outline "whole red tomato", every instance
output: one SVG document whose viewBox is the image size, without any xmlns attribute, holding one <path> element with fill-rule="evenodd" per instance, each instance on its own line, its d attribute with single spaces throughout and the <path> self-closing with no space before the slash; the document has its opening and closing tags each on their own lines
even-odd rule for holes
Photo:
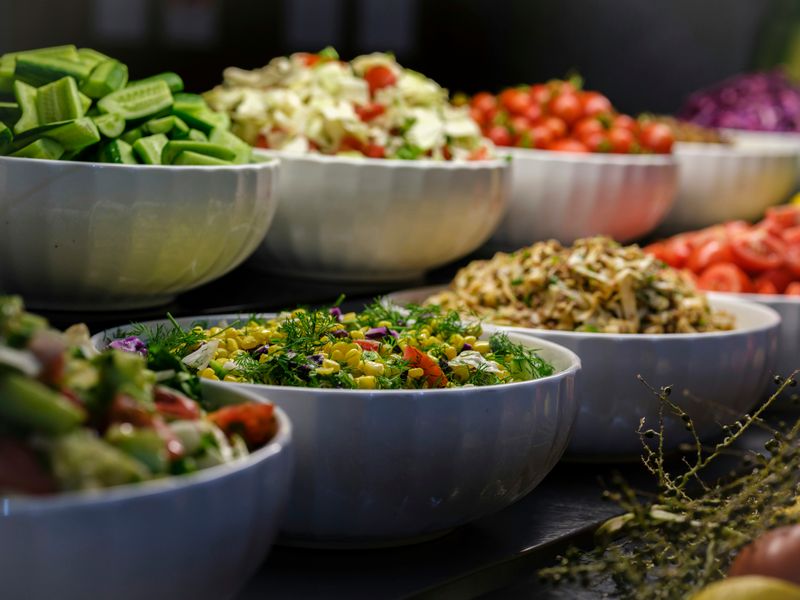
<svg viewBox="0 0 800 600">
<path fill-rule="evenodd" d="M 484 113 L 496 107 L 497 105 L 497 100 L 491 93 L 483 91 L 485 92 L 480 92 L 473 97 L 470 103 L 471 107 L 476 109 Z"/>
<path fill-rule="evenodd" d="M 540 149 L 545 149 L 556 139 L 551 128 L 543 124 L 539 124 L 532 127 L 530 133 L 531 140 L 533 147 Z"/>
<path fill-rule="evenodd" d="M 580 99 L 582 106 L 584 116 L 596 116 L 598 115 L 612 112 L 613 108 L 607 97 L 597 92 L 591 91 L 587 91 L 580 94 Z"/>
<path fill-rule="evenodd" d="M 528 107 L 531 103 L 531 99 L 529 94 L 522 90 L 517 88 L 510 88 L 503 91 L 499 97 L 500 104 L 513 115 L 523 115 Z"/>
<path fill-rule="evenodd" d="M 562 119 L 552 116 L 544 118 L 541 122 L 541 124 L 551 129 L 554 138 L 559 139 L 565 137 L 567 133 L 567 125 Z"/>
<path fill-rule="evenodd" d="M 487 130 L 486 135 L 496 146 L 510 146 L 512 141 L 512 136 L 506 127 L 499 125 L 494 125 Z"/>
<path fill-rule="evenodd" d="M 674 142 L 674 136 L 670 127 L 667 124 L 651 122 L 644 125 L 641 132 L 640 141 L 642 145 L 656 153 L 670 153 Z"/>
<path fill-rule="evenodd" d="M 565 139 L 555 140 L 546 148 L 550 150 L 565 152 L 585 153 L 590 152 L 586 145 L 579 141 L 565 137 Z"/>
<path fill-rule="evenodd" d="M 573 92 L 563 92 L 550 100 L 548 104 L 548 109 L 552 115 L 561 119 L 568 125 L 570 125 L 575 122 L 583 116 L 583 108 L 578 95 Z"/>
<path fill-rule="evenodd" d="M 626 154 L 631 152 L 636 141 L 635 136 L 629 129 L 618 127 L 612 127 L 608 133 L 608 139 L 611 146 L 611 151 L 615 153 Z"/>
<path fill-rule="evenodd" d="M 588 136 L 593 134 L 604 133 L 605 129 L 602 123 L 596 117 L 585 117 L 576 122 L 572 130 L 572 136 L 582 141 Z"/>
</svg>

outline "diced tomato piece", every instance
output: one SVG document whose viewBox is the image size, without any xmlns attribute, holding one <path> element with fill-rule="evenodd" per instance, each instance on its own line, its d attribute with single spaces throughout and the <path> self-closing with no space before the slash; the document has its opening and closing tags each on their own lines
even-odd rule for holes
<svg viewBox="0 0 800 600">
<path fill-rule="evenodd" d="M 427 354 L 416 348 L 411 346 L 406 346 L 403 353 L 403 358 L 408 361 L 411 368 L 422 368 L 425 374 L 429 387 L 433 388 L 438 387 L 446 387 L 448 381 L 441 368 L 436 361 Z"/>
<path fill-rule="evenodd" d="M 480 160 L 485 160 L 489 158 L 489 152 L 487 146 L 482 146 L 478 148 L 473 150 L 472 150 L 467 159 L 473 161 Z M 449 150 L 445 147 L 444 151 L 448 160 L 450 158 L 449 154 Z"/>
<path fill-rule="evenodd" d="M 360 140 L 351 135 L 345 135 L 342 139 L 340 143 L 339 150 L 341 152 L 352 151 L 363 152 L 364 146 Z"/>
<path fill-rule="evenodd" d="M 740 220 L 736 220 L 734 221 L 730 221 L 724 224 L 723 226 L 726 232 L 729 236 L 733 236 L 750 230 L 751 225 L 744 221 Z"/>
<path fill-rule="evenodd" d="M 229 436 L 236 434 L 241 435 L 250 449 L 257 448 L 267 443 L 275 434 L 277 430 L 277 422 L 272 404 L 252 402 L 242 404 L 227 406 L 209 414 L 208 418 Z"/>
<path fill-rule="evenodd" d="M 295 55 L 302 61 L 305 66 L 310 67 L 316 64 L 321 60 L 321 56 L 317 54 L 308 53 L 304 52 L 300 52 Z"/>
<path fill-rule="evenodd" d="M 746 293 L 752 290 L 751 283 L 746 273 L 739 268 L 736 264 L 730 263 L 718 263 L 707 268 L 700 276 L 698 280 L 698 287 L 704 290 L 725 292 Z"/>
<path fill-rule="evenodd" d="M 788 228 L 784 229 L 781 235 L 782 239 L 788 244 L 792 245 L 796 244 L 800 244 L 800 226 L 795 226 Z"/>
<path fill-rule="evenodd" d="M 154 392 L 154 399 L 157 412 L 163 416 L 170 419 L 191 420 L 199 419 L 201 415 L 200 407 L 196 402 L 173 389 L 161 386 L 156 386 Z"/>
<path fill-rule="evenodd" d="M 257 138 L 255 145 L 256 147 L 261 148 L 269 148 L 269 146 L 266 135 L 262 133 L 260 133 Z"/>
<path fill-rule="evenodd" d="M 373 351 L 377 352 L 380 348 L 380 342 L 376 340 L 358 339 L 352 341 L 357 344 L 364 350 Z"/>
<path fill-rule="evenodd" d="M 796 277 L 800 278 L 800 244 L 795 244 L 787 247 L 784 257 L 785 263 L 790 272 L 794 274 Z"/>
<path fill-rule="evenodd" d="M 384 147 L 380 145 L 372 143 L 369 143 L 364 147 L 362 151 L 365 156 L 372 158 L 385 158 L 386 154 Z"/>
<path fill-rule="evenodd" d="M 378 90 L 395 84 L 397 80 L 395 73 L 388 67 L 384 65 L 376 65 L 367 70 L 364 77 L 368 84 L 371 95 L 373 94 Z"/>
<path fill-rule="evenodd" d="M 800 296 L 800 282 L 792 282 L 786 289 L 784 293 L 785 295 L 794 296 Z"/>
<path fill-rule="evenodd" d="M 355 110 L 361 120 L 365 122 L 368 122 L 385 113 L 386 109 L 384 105 L 377 103 L 370 103 L 363 106 L 359 105 L 355 107 Z"/>
<path fill-rule="evenodd" d="M 793 205 L 784 205 L 771 207 L 767 209 L 765 219 L 763 220 L 773 223 L 783 229 L 793 227 L 800 225 L 800 207 Z"/>
<path fill-rule="evenodd" d="M 755 230 L 750 232 L 737 235 L 731 240 L 731 249 L 735 263 L 747 272 L 761 272 L 772 269 L 776 269 L 783 264 L 786 246 L 780 239 L 762 230 Z"/>
<path fill-rule="evenodd" d="M 700 245 L 694 247 L 686 262 L 686 268 L 696 273 L 700 273 L 713 264 L 725 262 L 733 262 L 733 255 L 730 248 L 730 244 L 725 240 L 715 239 L 711 239 Z"/>
</svg>

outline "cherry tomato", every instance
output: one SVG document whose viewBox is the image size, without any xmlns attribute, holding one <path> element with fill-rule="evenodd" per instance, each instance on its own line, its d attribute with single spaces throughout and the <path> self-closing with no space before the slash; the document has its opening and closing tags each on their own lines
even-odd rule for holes
<svg viewBox="0 0 800 600">
<path fill-rule="evenodd" d="M 510 146 L 512 142 L 512 136 L 506 127 L 499 125 L 494 125 L 488 129 L 486 135 L 496 146 Z"/>
<path fill-rule="evenodd" d="M 565 137 L 567 133 L 567 126 L 565 122 L 558 117 L 548 116 L 543 119 L 541 123 L 551 129 L 552 132 L 555 139 L 559 139 Z"/>
<path fill-rule="evenodd" d="M 747 272 L 761 272 L 772 269 L 776 269 L 782 265 L 787 246 L 779 239 L 764 231 L 755 230 L 750 232 L 737 235 L 731 241 L 731 249 L 735 263 Z"/>
<path fill-rule="evenodd" d="M 620 114 L 614 117 L 611 124 L 612 127 L 619 128 L 627 129 L 635 134 L 639 132 L 639 128 L 638 124 L 635 119 L 634 119 L 628 115 Z"/>
<path fill-rule="evenodd" d="M 395 84 L 397 80 L 395 73 L 388 67 L 384 65 L 377 65 L 370 68 L 365 72 L 364 77 L 368 84 L 371 95 L 374 94 L 376 90 L 390 86 Z"/>
<path fill-rule="evenodd" d="M 796 277 L 800 278 L 800 244 L 796 244 L 787 247 L 784 256 L 786 266 Z"/>
<path fill-rule="evenodd" d="M 696 273 L 700 273 L 713 264 L 728 262 L 733 262 L 734 258 L 728 242 L 723 239 L 710 239 L 700 245 L 695 246 L 692 251 L 686 262 L 686 267 L 690 270 Z"/>
<path fill-rule="evenodd" d="M 609 152 L 612 150 L 612 146 L 608 136 L 604 131 L 588 134 L 579 140 L 587 147 L 590 152 Z"/>
<path fill-rule="evenodd" d="M 597 92 L 589 91 L 581 93 L 580 97 L 584 116 L 595 116 L 600 114 L 609 113 L 613 110 L 611 103 L 606 96 Z"/>
<path fill-rule="evenodd" d="M 511 130 L 517 135 L 530 131 L 531 127 L 531 123 L 526 117 L 522 116 L 515 116 L 510 119 L 509 124 Z"/>
<path fill-rule="evenodd" d="M 778 579 L 800 585 L 800 571 L 797 567 L 800 554 L 800 525 L 790 525 L 769 530 L 759 536 L 752 542 L 740 549 L 730 566 L 728 575 L 733 578 L 750 575 L 754 575 Z M 784 594 L 776 594 L 776 598 Z"/>
<path fill-rule="evenodd" d="M 754 281 L 754 285 L 756 288 L 768 282 L 774 286 L 778 293 L 783 293 L 787 287 L 795 278 L 794 274 L 784 268 L 767 270 L 758 276 Z"/>
<path fill-rule="evenodd" d="M 529 89 L 529 94 L 535 104 L 542 105 L 548 102 L 551 96 L 551 92 L 547 85 L 543 84 L 532 85 Z"/>
<path fill-rule="evenodd" d="M 530 131 L 530 135 L 533 147 L 540 149 L 545 149 L 556 139 L 552 129 L 544 124 L 532 126 Z"/>
<path fill-rule="evenodd" d="M 778 294 L 779 292 L 776 286 L 771 281 L 765 280 L 761 281 L 757 280 L 753 282 L 753 292 L 758 294 L 773 295 Z"/>
<path fill-rule="evenodd" d="M 508 88 L 501 93 L 499 97 L 500 104 L 508 110 L 512 115 L 523 115 L 532 102 L 529 93 L 517 88 Z"/>
<path fill-rule="evenodd" d="M 703 290 L 714 291 L 742 293 L 750 292 L 752 288 L 748 275 L 736 265 L 732 263 L 720 263 L 709 266 L 701 275 L 698 280 L 698 287 Z"/>
<path fill-rule="evenodd" d="M 692 252 L 691 237 L 689 234 L 681 234 L 669 239 L 664 242 L 664 247 L 663 251 L 664 255 L 663 262 L 674 268 L 680 269 L 685 266 Z"/>
<path fill-rule="evenodd" d="M 422 368 L 425 374 L 429 387 L 446 387 L 448 382 L 447 378 L 438 363 L 428 355 L 415 347 L 410 346 L 406 346 L 403 352 L 403 358 L 408 361 L 411 368 Z"/>
<path fill-rule="evenodd" d="M 556 140 L 548 145 L 547 149 L 555 151 L 581 153 L 587 153 L 589 150 L 586 145 L 579 141 L 572 139 L 566 138 L 564 139 Z"/>
<path fill-rule="evenodd" d="M 359 340 L 353 340 L 356 344 L 360 346 L 364 350 L 375 351 L 375 352 L 379 351 L 380 347 L 380 342 L 376 340 L 357 339 Z"/>
<path fill-rule="evenodd" d="M 528 107 L 524 110 L 523 116 L 528 119 L 531 123 L 535 123 L 539 121 L 543 116 L 543 112 L 541 106 L 535 103 L 531 102 Z"/>
<path fill-rule="evenodd" d="M 662 240 L 658 242 L 655 242 L 648 245 L 643 248 L 644 252 L 653 256 L 660 261 L 668 264 L 666 259 L 667 255 L 665 251 L 665 244 Z"/>
<path fill-rule="evenodd" d="M 643 126 L 640 137 L 640 141 L 643 146 L 657 153 L 670 153 L 674 142 L 674 136 L 670 127 L 662 123 L 652 122 Z"/>
<path fill-rule="evenodd" d="M 585 117 L 576 122 L 572 130 L 572 135 L 582 141 L 591 134 L 604 133 L 605 129 L 602 123 L 596 117 Z"/>
<path fill-rule="evenodd" d="M 469 111 L 471 118 L 481 126 L 485 125 L 487 121 L 484 113 L 478 109 L 474 108 L 470 108 Z"/>
<path fill-rule="evenodd" d="M 497 107 L 497 100 L 491 93 L 483 91 L 485 92 L 480 92 L 473 97 L 471 101 L 471 107 L 478 110 L 483 113 L 485 113 Z"/>
<path fill-rule="evenodd" d="M 773 223 L 782 229 L 793 227 L 800 225 L 800 207 L 793 205 L 787 205 L 785 206 L 776 206 L 768 208 L 766 211 L 765 221 Z"/>
<path fill-rule="evenodd" d="M 172 389 L 161 386 L 156 386 L 154 390 L 154 398 L 156 411 L 166 418 L 186 420 L 195 420 L 200 418 L 201 414 L 199 405 L 191 399 Z"/>
<path fill-rule="evenodd" d="M 788 244 L 792 245 L 796 244 L 800 244 L 800 225 L 798 226 L 790 227 L 783 230 L 781 236 L 784 241 Z"/>
<path fill-rule="evenodd" d="M 550 100 L 548 104 L 548 109 L 554 116 L 559 118 L 569 125 L 575 122 L 583 116 L 583 108 L 577 94 L 570 92 L 563 92 Z"/>
<path fill-rule="evenodd" d="M 618 127 L 612 127 L 608 133 L 608 139 L 610 143 L 612 152 L 622 154 L 626 154 L 630 153 L 635 142 L 635 136 L 630 130 Z"/>
<path fill-rule="evenodd" d="M 800 282 L 795 281 L 789 284 L 784 292 L 785 295 L 794 296 L 800 296 Z"/>
<path fill-rule="evenodd" d="M 275 418 L 273 405 L 265 403 L 250 402 L 242 404 L 227 406 L 209 414 L 208 418 L 229 436 L 236 434 L 240 434 L 250 449 L 262 446 L 266 443 L 276 434 L 277 422 Z"/>
<path fill-rule="evenodd" d="M 371 103 L 363 106 L 356 106 L 355 110 L 360 119 L 365 122 L 368 122 L 385 113 L 386 107 L 378 103 Z"/>
<path fill-rule="evenodd" d="M 364 155 L 370 158 L 385 158 L 386 154 L 385 151 L 385 147 L 374 143 L 370 143 L 363 147 L 362 151 Z"/>
</svg>

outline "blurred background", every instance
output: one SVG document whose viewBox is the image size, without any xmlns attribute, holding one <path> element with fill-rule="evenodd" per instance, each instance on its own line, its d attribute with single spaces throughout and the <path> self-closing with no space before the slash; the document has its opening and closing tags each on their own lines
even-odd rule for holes
<svg viewBox="0 0 800 600">
<path fill-rule="evenodd" d="M 689 92 L 744 70 L 783 63 L 800 76 L 800 0 L 69 0 L 0 0 L 0 52 L 68 43 L 92 47 L 123 60 L 130 66 L 132 78 L 169 68 L 182 74 L 190 91 L 204 91 L 220 81 L 222 68 L 233 65 L 249 68 L 261 66 L 274 56 L 301 50 L 315 51 L 332 44 L 344 59 L 370 51 L 393 50 L 402 64 L 423 72 L 454 92 L 496 91 L 505 85 L 535 82 L 577 71 L 584 77 L 587 88 L 602 90 L 623 112 L 647 111 L 674 112 Z"/>
</svg>

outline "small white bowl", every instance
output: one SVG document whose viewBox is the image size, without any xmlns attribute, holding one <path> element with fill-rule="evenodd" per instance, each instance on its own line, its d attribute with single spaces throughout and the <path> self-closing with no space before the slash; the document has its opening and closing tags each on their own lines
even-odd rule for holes
<svg viewBox="0 0 800 600">
<path fill-rule="evenodd" d="M 674 205 L 658 229 L 659 234 L 666 235 L 702 228 L 729 220 L 754 220 L 762 216 L 767 208 L 784 201 L 795 188 L 799 173 L 798 148 L 786 143 L 766 142 L 752 145 L 736 142 L 731 145 L 692 143 L 675 143 L 674 154 L 679 166 L 679 191 Z"/>
<path fill-rule="evenodd" d="M 152 306 L 166 303 L 178 294 L 220 277 L 244 261 L 262 241 L 277 207 L 276 188 L 277 161 L 223 167 L 195 167 L 124 165 L 0 157 L 0 291 L 24 295 L 28 307 L 59 310 L 113 310 Z"/>
<path fill-rule="evenodd" d="M 502 222 L 490 242 L 491 248 L 503 250 L 516 249 L 540 240 L 555 239 L 567 245 L 579 238 L 602 234 L 623 242 L 642 237 L 658 226 L 671 207 L 677 188 L 677 167 L 671 155 L 584 154 L 512 148 L 512 182 L 508 209 Z"/>
<path fill-rule="evenodd" d="M 322 389 L 219 382 L 215 385 L 238 387 L 268 399 L 287 412 L 295 428 L 294 443 L 296 466 L 291 495 L 282 532 L 295 545 L 373 546 L 401 544 L 425 539 L 504 508 L 529 493 L 557 463 L 568 444 L 577 409 L 573 386 L 581 363 L 575 354 L 555 344 L 513 333 L 510 339 L 536 349 L 557 368 L 554 375 L 537 380 L 483 387 L 418 390 L 373 390 Z M 182 323 L 232 321 L 250 315 L 212 315 L 177 320 Z M 94 336 L 93 342 L 100 347 L 116 335 L 113 329 Z"/>
<path fill-rule="evenodd" d="M 707 436 L 720 432 L 719 424 L 733 423 L 762 398 L 777 365 L 780 316 L 771 308 L 727 297 L 714 296 L 710 299 L 713 308 L 734 314 L 737 324 L 736 329 L 729 331 L 688 334 L 616 334 L 573 332 L 516 327 L 501 328 L 548 340 L 570 349 L 582 359 L 582 369 L 578 380 L 577 393 L 580 410 L 567 456 L 584 460 L 599 460 L 635 457 L 641 454 L 640 438 L 636 433 L 641 419 L 645 419 L 648 427 L 657 428 L 659 401 L 636 377 L 640 374 L 654 389 L 672 384 L 671 399 L 687 411 L 700 435 Z M 665 423 L 665 448 L 674 449 L 691 439 L 680 419 L 666 414 Z M 419 303 L 444 288 L 440 286 L 392 294 L 387 297 L 399 304 Z"/>
<path fill-rule="evenodd" d="M 410 161 L 329 156 L 313 154 L 301 155 L 279 152 L 256 151 L 260 154 L 281 158 L 280 203 L 269 234 L 251 259 L 258 268 L 294 276 L 340 281 L 375 281 L 408 280 L 420 277 L 425 271 L 465 256 L 485 242 L 497 226 L 506 206 L 508 164 L 506 160 L 455 162 L 424 160 Z"/>
<path fill-rule="evenodd" d="M 288 495 L 292 468 L 292 428 L 284 412 L 276 410 L 280 430 L 270 443 L 242 460 L 186 475 L 91 492 L 66 493 L 50 497 L 0 497 L 0 576 L 3 597 L 32 600 L 105 598 L 117 600 L 139 600 L 143 598 L 190 598 L 194 600 L 216 600 L 233 597 L 263 561 L 277 533 Z M 204 386 L 205 395 L 223 404 L 260 400 L 259 396 L 234 387 Z"/>
</svg>

